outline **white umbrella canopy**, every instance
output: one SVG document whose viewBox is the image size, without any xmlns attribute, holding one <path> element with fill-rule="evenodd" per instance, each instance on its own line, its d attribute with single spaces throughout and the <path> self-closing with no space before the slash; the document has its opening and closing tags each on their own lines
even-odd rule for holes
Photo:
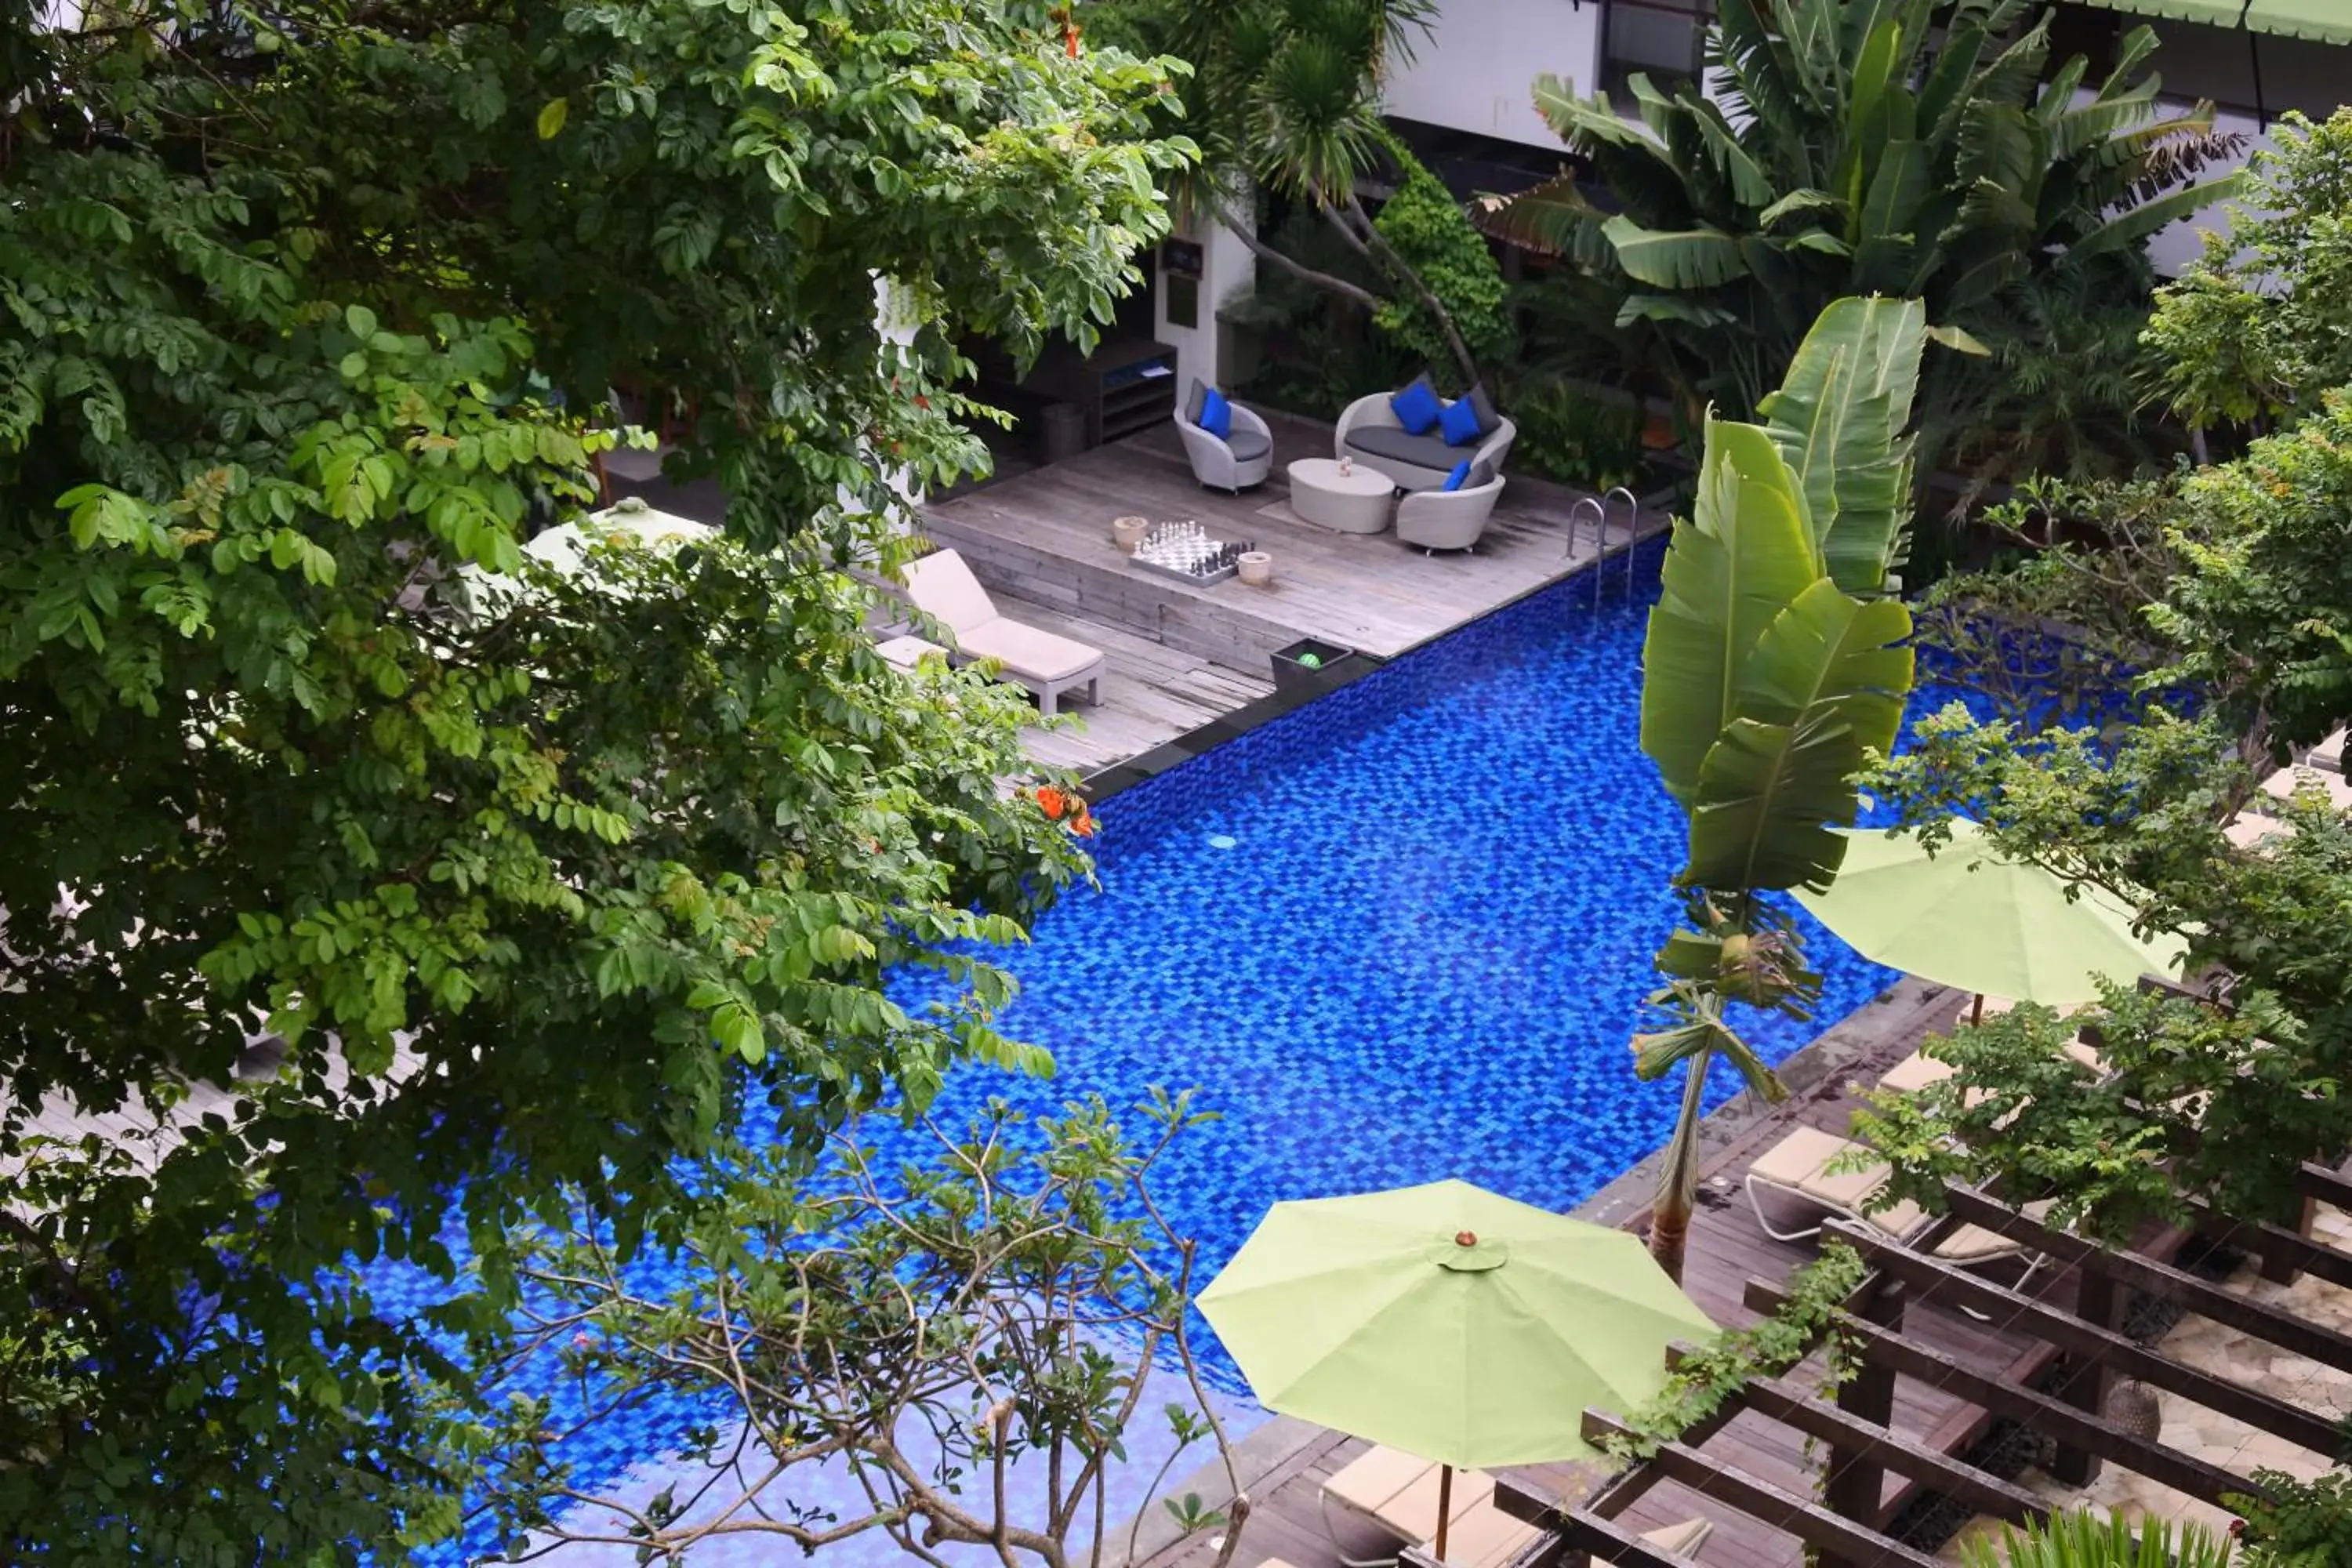
<svg viewBox="0 0 2352 1568">
<path fill-rule="evenodd" d="M 720 531 L 708 524 L 655 509 L 638 498 L 626 498 L 608 509 L 542 531 L 522 544 L 523 553 L 552 566 L 567 576 L 578 574 L 597 545 L 617 545 L 668 552 L 716 536 Z M 470 564 L 460 570 L 467 601 L 478 613 L 489 610 L 499 597 L 523 593 L 521 582 Z"/>
<path fill-rule="evenodd" d="M 539 533 L 523 545 L 524 552 L 550 563 L 569 575 L 578 572 L 594 543 L 623 544 L 666 552 L 714 536 L 719 531 L 707 524 L 654 509 L 640 500 L 628 497 L 607 510 Z"/>
</svg>

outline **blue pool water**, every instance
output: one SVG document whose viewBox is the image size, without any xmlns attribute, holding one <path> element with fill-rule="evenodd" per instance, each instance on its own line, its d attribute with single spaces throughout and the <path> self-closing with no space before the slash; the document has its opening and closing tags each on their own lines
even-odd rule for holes
<svg viewBox="0 0 2352 1568">
<path fill-rule="evenodd" d="M 1664 1140 L 1677 1110 L 1678 1083 L 1636 1081 L 1627 1046 L 1654 978 L 1650 957 L 1680 915 L 1668 880 L 1681 864 L 1685 824 L 1636 744 L 1641 639 L 1649 597 L 1613 584 L 1598 610 L 1582 578 L 1535 595 L 1209 753 L 1097 804 L 1099 889 L 1076 889 L 1004 963 L 1022 986 L 1001 1027 L 1053 1051 L 1059 1072 L 1044 1081 L 969 1066 L 952 1076 L 939 1113 L 950 1122 L 994 1095 L 1045 1112 L 1088 1093 L 1131 1104 L 1150 1084 L 1194 1088 L 1222 1119 L 1184 1135 L 1155 1179 L 1171 1222 L 1199 1243 L 1202 1283 L 1233 1254 L 1270 1204 L 1458 1176 L 1551 1209 L 1570 1209 Z M 1767 1058 L 1777 1062 L 1894 978 L 1801 917 L 1825 987 L 1816 1024 L 1748 1014 L 1741 1027 Z M 583 1480 L 597 1486 L 674 1439 L 679 1413 L 635 1410 L 585 1439 L 573 1452 Z M 1230 1392 L 1246 1392 L 1209 1341 L 1210 1373 Z M 902 1004 L 931 1000 L 925 977 L 898 985 Z M 1733 1075 L 1719 1069 L 1709 1106 L 1738 1091 Z M 860 1552 L 831 1550 L 845 1568 Z"/>
<path fill-rule="evenodd" d="M 1040 923 L 1031 946 L 1003 956 L 1023 988 L 1001 1026 L 1053 1050 L 1060 1071 L 1049 1084 L 967 1069 L 950 1088 L 957 1103 L 993 1092 L 1040 1106 L 1094 1092 L 1118 1104 L 1150 1083 L 1193 1087 L 1223 1119 L 1186 1136 L 1158 1181 L 1173 1224 L 1200 1242 L 1205 1272 L 1223 1265 L 1272 1202 L 1461 1177 L 1546 1208 L 1570 1209 L 1665 1140 L 1678 1109 L 1679 1081 L 1637 1082 L 1628 1046 L 1655 978 L 1650 958 L 1681 913 L 1668 880 L 1683 861 L 1685 822 L 1637 747 L 1639 648 L 1647 605 L 1613 588 L 1597 613 L 1579 579 L 1529 597 L 1285 717 L 1100 804 L 1099 891 L 1077 891 Z M 1894 979 L 1805 920 L 1810 952 L 1826 980 L 1816 1025 L 1748 1013 L 1742 1031 L 1776 1062 Z M 1710 1107 L 1738 1092 L 1727 1068 L 1710 1086 Z"/>
</svg>

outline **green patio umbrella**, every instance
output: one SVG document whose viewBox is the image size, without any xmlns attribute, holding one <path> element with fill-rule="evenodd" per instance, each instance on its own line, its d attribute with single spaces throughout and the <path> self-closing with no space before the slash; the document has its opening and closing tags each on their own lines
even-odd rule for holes
<svg viewBox="0 0 2352 1568">
<path fill-rule="evenodd" d="M 1453 1180 L 1375 1194 L 1276 1204 L 1196 1302 L 1264 1405 L 1443 1464 L 1435 1553 L 1443 1559 L 1453 1471 L 1581 1457 L 1580 1412 L 1590 1404 L 1629 1412 L 1664 1385 L 1665 1347 L 1677 1339 L 1708 1339 L 1715 1327 L 1662 1271 L 1634 1236 L 1569 1218 Z"/>
<path fill-rule="evenodd" d="M 1843 830 L 1851 840 L 1843 866 L 1827 892 L 1797 891 L 1798 901 L 1863 956 L 1926 979 L 1975 993 L 2061 1006 L 2097 1000 L 2099 978 L 2127 985 L 2146 973 L 2175 973 L 2186 949 L 2181 938 L 2168 934 L 2144 940 L 2133 932 L 2129 909 L 2100 889 L 2084 887 L 2070 900 L 2064 880 L 2045 868 L 2000 857 L 1972 822 L 1956 818 L 1949 842 L 1931 858 L 1914 831 Z"/>
</svg>

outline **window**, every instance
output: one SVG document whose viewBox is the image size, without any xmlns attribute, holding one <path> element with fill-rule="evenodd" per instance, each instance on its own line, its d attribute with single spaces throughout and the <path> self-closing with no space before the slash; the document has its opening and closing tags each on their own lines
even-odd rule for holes
<svg viewBox="0 0 2352 1568">
<path fill-rule="evenodd" d="M 1670 91 L 1679 81 L 1696 80 L 1701 72 L 1706 30 L 1714 15 L 1714 0 L 1608 0 L 1602 17 L 1602 74 L 1604 89 L 1622 109 L 1631 105 L 1625 84 L 1632 74 L 1644 73 L 1662 89 Z"/>
</svg>

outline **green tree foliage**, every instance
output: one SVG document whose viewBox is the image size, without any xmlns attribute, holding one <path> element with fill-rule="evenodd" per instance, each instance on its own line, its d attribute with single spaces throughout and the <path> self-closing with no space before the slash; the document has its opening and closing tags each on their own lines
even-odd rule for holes
<svg viewBox="0 0 2352 1568">
<path fill-rule="evenodd" d="M 1979 724 L 1958 706 L 1916 728 L 1911 749 L 1874 780 L 1873 791 L 1931 834 L 1958 808 L 1983 823 L 2000 852 L 2108 891 L 2136 910 L 2146 927 L 2183 935 L 2192 973 L 2211 964 L 2228 972 L 2231 1012 L 2200 1002 L 2116 993 L 2085 1020 L 2028 1008 L 1929 1047 L 1958 1068 L 1953 1078 L 1914 1098 L 1888 1098 L 1866 1131 L 1896 1167 L 1890 1192 L 1936 1203 L 1945 1178 L 2003 1179 L 2013 1194 L 2054 1197 L 2060 1219 L 2120 1240 L 2142 1219 L 2192 1217 L 2183 1195 L 2208 1198 L 2225 1215 L 2292 1218 L 2298 1165 L 2352 1143 L 2352 1121 L 2333 1088 L 2352 1074 L 2352 956 L 2336 912 L 2352 893 L 2352 826 L 2314 797 L 2285 809 L 2291 827 L 2252 853 L 2231 846 L 2218 825 L 2252 785 L 2222 725 L 2150 715 L 2110 748 L 2075 731 L 2027 738 L 2009 723 Z M 2096 1029 L 2107 1077 L 2094 1076 L 2057 1049 L 2086 1022 Z"/>
<path fill-rule="evenodd" d="M 2307 416 L 2317 409 L 2325 391 L 2352 384 L 2352 109 L 2342 109 L 2322 124 L 2292 111 L 2279 121 L 2273 146 L 2253 153 L 2241 202 L 2231 207 L 2227 226 L 2205 235 L 2202 254 L 2161 292 L 2146 332 L 2157 388 L 2180 417 L 2198 429 Z"/>
<path fill-rule="evenodd" d="M 1458 336 L 1476 364 L 1493 366 L 1507 355 L 1514 338 L 1504 281 L 1489 244 L 1472 225 L 1462 204 L 1392 136 L 1384 146 L 1402 178 L 1374 217 L 1374 227 L 1443 304 L 1445 320 L 1414 291 L 1384 301 L 1374 316 L 1375 323 L 1427 363 L 1441 364 L 1453 359 L 1447 331 Z"/>
<path fill-rule="evenodd" d="M 920 1562 L 941 1545 L 1003 1546 L 1044 1568 L 1095 1568 L 1127 1558 L 1130 1539 L 1095 1517 L 1106 1472 L 1148 1424 L 1173 1423 L 1161 1481 L 1196 1443 L 1232 1461 L 1189 1344 L 1192 1249 L 1158 1218 L 1150 1175 L 1185 1130 L 1208 1118 L 1184 1096 L 1157 1095 L 1133 1110 L 1133 1140 L 1098 1099 L 1036 1122 L 995 1102 L 961 1131 L 929 1123 L 882 1155 L 856 1125 L 835 1137 L 817 1180 L 803 1184 L 789 1156 L 775 1148 L 730 1150 L 723 1198 L 695 1217 L 686 1246 L 699 1286 L 693 1304 L 646 1290 L 595 1228 L 574 1225 L 541 1235 L 519 1265 L 531 1289 L 532 1334 L 521 1355 L 560 1362 L 565 1383 L 593 1379 L 602 1399 L 717 1412 L 682 1457 L 709 1485 L 640 1500 L 608 1494 L 562 1511 L 544 1504 L 572 1483 L 541 1434 L 554 1417 L 547 1399 L 523 1397 L 505 1412 L 504 1471 L 489 1492 L 503 1538 L 626 1546 L 654 1563 L 691 1563 L 697 1546 L 752 1535 L 795 1553 L 876 1535 Z M 866 1507 L 790 1506 L 854 1464 L 868 1492 Z M 1226 1526 L 1217 1568 L 1231 1559 L 1243 1515 L 1202 1511 L 1195 1499 L 1189 1526 Z"/>
<path fill-rule="evenodd" d="M 1758 1091 L 1779 1100 L 1781 1086 L 1724 1017 L 1727 1001 L 1802 1014 L 1820 980 L 1803 967 L 1801 940 L 1757 895 L 1801 885 L 1824 886 L 1839 867 L 1845 841 L 1829 825 L 1852 823 L 1859 808 L 1853 778 L 1895 742 L 1913 674 L 1908 611 L 1885 590 L 1902 549 L 1909 511 L 1912 405 L 1927 331 L 1920 304 L 1880 299 L 1836 300 L 1799 348 L 1780 389 L 1763 401 L 1764 426 L 1708 418 L 1696 502 L 1690 520 L 1676 520 L 1643 649 L 1641 744 L 1689 817 L 1689 858 L 1675 882 L 1688 891 L 1694 929 L 1676 931 L 1655 959 L 1669 984 L 1650 1000 L 1667 1014 L 1667 1027 L 1635 1037 L 1635 1072 L 1646 1079 L 1685 1067 L 1685 1100 L 1661 1176 L 1652 1230 L 1653 1253 L 1678 1279 L 1696 1179 L 1696 1128 L 1706 1070 L 1720 1052 Z"/>
<path fill-rule="evenodd" d="M 1554 76 L 1537 80 L 1537 106 L 1610 194 L 1608 209 L 1591 203 L 1570 174 L 1496 205 L 1491 227 L 1619 283 L 1618 328 L 1644 330 L 1659 369 L 1692 405 L 1719 399 L 1740 416 L 1754 409 L 1823 306 L 1840 295 L 1885 294 L 1924 300 L 1931 321 L 1992 343 L 2062 311 L 2040 294 L 2137 325 L 2153 279 L 2143 252 L 2146 237 L 2227 193 L 2228 182 L 2189 183 L 2207 161 L 2231 145 L 2212 134 L 2210 104 L 2167 118 L 2142 68 L 2156 40 L 2146 27 L 2129 34 L 2106 79 L 2078 103 L 2088 65 L 2079 58 L 2052 65 L 2046 16 L 2028 26 L 2030 0 L 1727 0 L 1707 35 L 1706 58 L 1720 100 L 1682 83 L 1670 95 L 1639 74 L 1631 80 L 1643 124 L 1630 125 L 1604 98 L 1581 99 Z M 1976 429 L 2000 393 L 2004 425 L 2029 414 L 2000 369 L 1944 361 L 1926 404 L 1961 439 L 1986 450 L 2024 438 L 2030 461 L 2092 385 L 2054 383 L 2072 401 L 2038 415 L 2029 435 Z M 2120 384 L 2102 422 L 2122 423 L 2137 397 Z"/>
<path fill-rule="evenodd" d="M 1008 938 L 1084 866 L 1063 829 L 997 781 L 1021 770 L 1015 701 L 968 677 L 892 672 L 866 647 L 868 593 L 842 568 L 901 552 L 891 461 L 925 479 L 970 467 L 977 448 L 948 422 L 960 333 L 1089 332 L 1165 220 L 1154 187 L 1188 153 L 1150 130 L 1167 70 L 1108 51 L 1075 60 L 990 7 L 929 0 L 813 5 L 649 3 L 95 6 L 79 31 L 17 0 L 0 16 L 0 891 L 11 977 L 0 1019 L 0 1557 L 58 1563 L 321 1561 L 436 1534 L 454 1519 L 446 1450 L 479 1436 L 439 1398 L 468 1381 L 344 1267 L 385 1255 L 446 1276 L 462 1237 L 485 1293 L 437 1321 L 493 1337 L 514 1282 L 515 1228 L 576 1194 L 624 1250 L 686 1235 L 680 1167 L 752 1096 L 772 1102 L 797 1147 L 895 1087 L 919 1104 L 961 1057 L 1037 1065 L 987 1024 L 1005 983 L 948 945 Z M 530 523 L 575 512 L 588 497 L 586 406 L 619 380 L 678 389 L 696 412 L 675 467 L 725 480 L 730 541 L 666 560 L 623 557 L 465 613 L 467 574 L 517 572 Z M 903 1015 L 879 984 L 892 963 L 946 965 L 967 1001 L 937 1017 Z M 887 346 L 874 324 L 877 272 L 909 280 L 913 345 Z M 280 1067 L 247 1051 L 265 1028 L 286 1042 Z"/>
<path fill-rule="evenodd" d="M 2016 681 L 2019 637 L 2049 622 L 2065 628 L 2036 678 L 2071 687 L 2116 687 L 2145 670 L 2147 689 L 2193 699 L 2222 721 L 2248 757 L 2284 761 L 2293 748 L 2313 744 L 2352 715 L 2352 574 L 2343 548 L 2343 520 L 2352 507 L 2352 393 L 2330 393 L 2319 411 L 2294 429 L 2252 442 L 2240 458 L 2152 480 L 2087 486 L 2037 484 L 1990 517 L 2030 553 L 2012 565 L 1938 584 L 1923 623 L 1926 637 L 1960 658 L 1962 679 L 1994 695 L 2024 695 Z"/>
<path fill-rule="evenodd" d="M 1111 0 L 1088 11 L 1105 35 L 1187 60 L 1193 71 L 1184 89 L 1187 125 L 1202 148 L 1202 167 L 1184 198 L 1243 239 L 1262 262 L 1370 312 L 1378 323 L 1457 373 L 1464 386 L 1479 379 L 1481 357 L 1508 339 L 1498 272 L 1470 254 L 1484 247 L 1457 203 L 1398 144 L 1381 116 L 1381 85 L 1392 61 L 1410 58 L 1412 46 L 1427 30 L 1433 6 L 1424 0 Z M 1259 237 L 1255 191 L 1285 197 L 1329 230 L 1361 267 L 1356 276 L 1315 266 L 1307 254 Z M 1365 202 L 1367 183 L 1393 177 L 1402 213 L 1376 217 Z"/>
<path fill-rule="evenodd" d="M 2212 699 L 2219 715 L 2283 760 L 2287 749 L 2314 744 L 2352 715 L 2352 552 L 2346 550 L 2346 520 L 2352 517 L 2352 388 L 2328 394 L 2320 411 L 2286 434 L 2255 441 L 2240 460 L 2198 471 L 2182 485 L 2169 521 L 2168 541 L 2184 564 L 2147 614 L 2150 626 L 2179 652 L 2162 681 Z"/>
</svg>

